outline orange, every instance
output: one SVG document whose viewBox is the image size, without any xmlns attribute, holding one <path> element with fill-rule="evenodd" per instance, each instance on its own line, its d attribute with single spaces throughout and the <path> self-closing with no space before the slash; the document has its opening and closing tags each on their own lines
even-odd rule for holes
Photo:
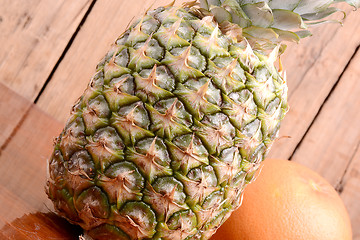
<svg viewBox="0 0 360 240">
<path fill-rule="evenodd" d="M 284 160 L 273 160 L 267 159 L 262 164 L 261 172 L 255 181 L 245 188 L 243 202 L 240 208 L 234 212 L 230 217 L 210 240 L 352 240 L 352 233 L 350 219 L 342 200 L 334 189 L 326 180 L 316 173 L 309 169 L 297 163 Z"/>
</svg>

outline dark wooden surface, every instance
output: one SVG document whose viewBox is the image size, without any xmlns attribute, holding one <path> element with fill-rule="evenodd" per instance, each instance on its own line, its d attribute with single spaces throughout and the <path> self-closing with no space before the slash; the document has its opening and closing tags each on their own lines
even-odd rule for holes
<svg viewBox="0 0 360 240">
<path fill-rule="evenodd" d="M 76 239 L 79 234 L 79 229 L 48 213 L 53 209 L 44 192 L 44 185 L 46 177 L 46 162 L 52 150 L 53 139 L 59 134 L 67 118 L 72 105 L 85 88 L 98 62 L 114 40 L 123 32 L 130 21 L 151 6 L 155 7 L 170 2 L 166 0 L 137 0 L 131 1 L 105 0 L 0 0 L 0 174 L 0 239 Z M 355 12 L 349 7 L 339 4 L 346 9 L 347 17 L 342 28 L 339 24 L 321 25 L 313 30 L 314 36 L 304 40 L 299 44 L 290 45 L 282 58 L 288 77 L 290 110 L 283 123 L 281 131 L 281 138 L 275 143 L 269 157 L 290 159 L 310 167 L 328 180 L 339 192 L 350 214 L 355 240 L 360 240 L 360 86 L 359 82 L 360 70 L 360 11 Z"/>
</svg>

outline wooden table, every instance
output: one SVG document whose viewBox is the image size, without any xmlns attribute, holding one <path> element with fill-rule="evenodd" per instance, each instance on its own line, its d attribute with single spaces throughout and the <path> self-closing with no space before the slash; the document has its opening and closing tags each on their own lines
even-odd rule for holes
<svg viewBox="0 0 360 240">
<path fill-rule="evenodd" d="M 146 10 L 151 4 L 155 7 L 170 1 L 137 0 L 130 1 L 108 0 L 0 0 L 0 183 L 0 237 L 14 236 L 10 239 L 63 239 L 76 239 L 79 229 L 72 227 L 51 214 L 41 214 L 52 209 L 51 203 L 47 199 L 43 189 L 46 176 L 46 161 L 51 152 L 53 138 L 59 134 L 74 102 L 81 95 L 94 71 L 96 65 L 116 37 L 123 32 L 133 17 Z M 342 4 L 347 14 L 343 28 L 338 24 L 327 24 L 313 29 L 314 36 L 302 41 L 300 45 L 290 45 L 286 53 L 282 58 L 288 77 L 290 110 L 283 123 L 279 140 L 275 143 L 269 157 L 290 159 L 308 166 L 326 178 L 339 192 L 350 214 L 355 240 L 360 240 L 360 78 L 360 12 L 353 12 L 351 8 Z"/>
</svg>

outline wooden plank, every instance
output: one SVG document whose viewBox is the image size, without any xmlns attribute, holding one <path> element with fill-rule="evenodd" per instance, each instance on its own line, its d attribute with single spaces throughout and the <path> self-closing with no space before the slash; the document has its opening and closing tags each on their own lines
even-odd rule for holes
<svg viewBox="0 0 360 240">
<path fill-rule="evenodd" d="M 4 226 L 7 222 L 9 222 L 17 217 L 19 217 L 26 213 L 33 211 L 35 211 L 33 207 L 32 207 L 22 200 L 13 192 L 9 190 L 5 187 L 1 185 L 0 186 L 0 193 L 1 191 L 0 198 L 1 207 L 0 210 L 0 228 Z"/>
<path fill-rule="evenodd" d="M 45 194 L 44 189 L 46 176 L 47 162 L 52 150 L 52 139 L 59 134 L 62 125 L 41 111 L 33 104 L 0 83 L 0 109 L 1 143 L 0 160 L 1 164 L 0 173 L 0 239 L 12 239 L 17 240 L 24 239 L 61 239 L 66 240 L 77 239 L 81 232 L 79 228 L 68 223 L 63 219 L 52 213 L 45 213 L 52 209 L 52 204 Z"/>
<path fill-rule="evenodd" d="M 0 197 L 0 215 L 3 221 L 9 222 L 26 213 L 33 211 L 48 211 L 52 206 L 45 193 L 44 189 L 47 171 L 47 160 L 50 156 L 52 151 L 52 145 L 54 137 L 59 135 L 62 125 L 48 115 L 42 112 L 33 104 L 25 118 L 18 127 L 11 140 L 2 150 L 0 157 L 1 166 L 0 171 L 0 189 L 2 197 Z M 11 207 L 14 205 L 18 206 L 17 208 Z"/>
<path fill-rule="evenodd" d="M 91 0 L 34 0 L 30 1 L 26 0 L 0 0 L 0 41 L 0 82 L 1 82 L 19 94 L 32 101 L 36 98 L 55 65 L 85 14 L 91 3 Z"/>
<path fill-rule="evenodd" d="M 0 82 L 0 130 L 1 128 L 0 135 L 0 153 L 10 139 L 12 134 L 16 128 L 20 123 L 24 116 L 28 111 L 32 103 L 8 88 Z"/>
<path fill-rule="evenodd" d="M 343 75 L 330 97 L 325 103 L 321 111 L 299 147 L 295 153 L 292 159 L 315 170 L 327 179 L 334 186 L 338 183 L 349 163 L 360 140 L 359 121 L 360 123 L 360 113 L 359 109 L 360 103 L 360 84 L 358 84 L 358 77 L 360 74 L 360 51 L 358 51 Z"/>
<path fill-rule="evenodd" d="M 299 142 L 303 137 L 327 96 L 339 78 L 352 55 L 360 44 L 360 16 L 359 11 L 355 12 L 350 8 L 342 4 L 340 8 L 346 8 L 347 16 L 342 27 L 336 24 L 325 24 L 313 29 L 313 36 L 301 41 L 300 45 L 291 45 L 287 50 L 283 59 L 288 78 L 290 110 L 282 123 L 280 132 L 280 136 L 290 136 L 290 138 L 282 138 L 275 143 L 273 149 L 270 151 L 269 158 L 281 158 L 286 159 L 290 158 Z"/>
<path fill-rule="evenodd" d="M 160 0 L 156 1 L 152 0 L 122 1 L 114 0 L 109 0 L 105 1 L 98 1 L 95 5 L 82 28 L 68 52 L 46 88 L 37 103 L 40 108 L 61 122 L 65 122 L 69 115 L 70 109 L 78 97 L 82 94 L 95 71 L 96 65 L 110 48 L 115 39 L 125 30 L 127 25 L 134 17 L 139 18 L 149 7 L 153 8 L 169 4 L 172 1 L 166 0 Z M 179 0 L 175 2 L 179 4 L 187 0 Z"/>
<path fill-rule="evenodd" d="M 360 199 L 360 142 L 358 142 L 357 150 L 354 156 L 352 157 L 351 162 L 341 183 L 341 191 L 342 189 L 341 196 L 349 212 L 353 230 L 353 240 L 360 240 L 360 203 L 359 205 Z"/>
</svg>

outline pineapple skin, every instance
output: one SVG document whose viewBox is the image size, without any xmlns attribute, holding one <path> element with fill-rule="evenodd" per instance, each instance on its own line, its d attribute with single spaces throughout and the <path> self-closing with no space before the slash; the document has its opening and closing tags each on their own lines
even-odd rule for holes
<svg viewBox="0 0 360 240">
<path fill-rule="evenodd" d="M 208 239 L 241 203 L 242 191 L 249 182 L 277 136 L 281 121 L 287 110 L 287 90 L 286 83 L 274 66 L 274 61 L 254 50 L 244 41 L 239 41 L 230 34 L 223 34 L 212 17 L 200 17 L 183 8 L 175 7 L 162 7 L 148 13 L 121 35 L 97 67 L 96 72 L 84 93 L 74 106 L 64 129 L 56 140 L 54 150 L 49 163 L 49 175 L 46 190 L 58 213 L 73 223 L 80 225 L 92 239 Z"/>
</svg>

